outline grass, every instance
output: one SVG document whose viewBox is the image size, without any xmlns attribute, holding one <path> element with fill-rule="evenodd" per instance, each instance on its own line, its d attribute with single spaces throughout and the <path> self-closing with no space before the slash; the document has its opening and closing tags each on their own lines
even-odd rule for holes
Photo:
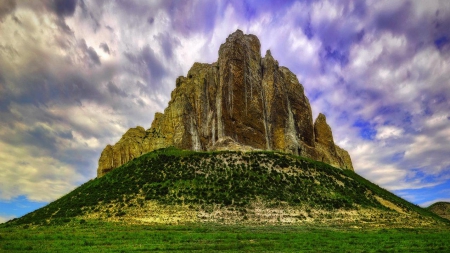
<svg viewBox="0 0 450 253">
<path fill-rule="evenodd" d="M 449 229 L 438 230 L 424 229 L 373 229 L 365 230 L 333 227 L 281 226 L 228 226 L 216 224 L 167 225 L 163 226 L 137 225 L 129 225 L 122 223 L 111 223 L 90 220 L 82 222 L 71 222 L 67 224 L 54 226 L 8 227 L 0 225 L 0 252 L 19 252 L 32 250 L 34 252 L 129 252 L 133 251 L 152 252 L 210 252 L 214 251 L 229 252 L 450 252 Z"/>
</svg>

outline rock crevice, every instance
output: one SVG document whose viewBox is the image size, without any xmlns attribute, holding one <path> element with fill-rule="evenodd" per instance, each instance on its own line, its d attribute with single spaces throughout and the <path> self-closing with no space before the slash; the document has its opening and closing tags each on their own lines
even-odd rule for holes
<svg viewBox="0 0 450 253">
<path fill-rule="evenodd" d="M 253 35 L 245 35 L 242 31 L 238 30 L 227 38 L 225 43 L 220 46 L 218 61 L 211 64 L 195 63 L 189 71 L 187 77 L 179 77 L 176 81 L 176 86 L 171 95 L 171 99 L 164 113 L 157 113 L 148 131 L 141 127 L 129 129 L 114 146 L 108 145 L 101 154 L 97 175 L 100 177 L 115 168 L 145 153 L 161 148 L 172 146 L 183 149 L 200 150 L 236 149 L 243 150 L 274 150 L 292 153 L 328 163 L 339 168 L 353 169 L 349 153 L 335 145 L 331 130 L 324 115 L 320 114 L 314 124 L 310 104 L 302 86 L 295 75 L 287 67 L 280 67 L 269 51 L 261 58 L 259 39 Z"/>
</svg>

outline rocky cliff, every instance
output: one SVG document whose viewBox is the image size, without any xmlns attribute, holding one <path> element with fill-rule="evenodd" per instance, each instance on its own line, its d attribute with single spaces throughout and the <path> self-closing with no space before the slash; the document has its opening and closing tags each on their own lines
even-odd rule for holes
<svg viewBox="0 0 450 253">
<path fill-rule="evenodd" d="M 218 62 L 210 64 L 195 63 L 189 71 L 186 77 L 180 76 L 176 81 L 176 88 L 172 91 L 170 103 L 163 113 L 157 113 L 149 130 L 139 127 L 128 130 L 114 146 L 108 145 L 101 154 L 97 171 L 98 177 L 138 156 L 156 149 L 172 146 L 198 151 L 231 149 L 236 150 L 276 150 L 292 153 L 328 163 L 337 167 L 354 170 L 348 152 L 335 145 L 331 130 L 324 115 L 320 114 L 314 124 L 310 105 L 303 88 L 295 76 L 288 68 L 280 66 L 268 50 L 265 56 L 261 57 L 259 39 L 253 35 L 244 35 L 242 31 L 238 30 L 227 38 L 225 43 L 220 46 Z"/>
</svg>

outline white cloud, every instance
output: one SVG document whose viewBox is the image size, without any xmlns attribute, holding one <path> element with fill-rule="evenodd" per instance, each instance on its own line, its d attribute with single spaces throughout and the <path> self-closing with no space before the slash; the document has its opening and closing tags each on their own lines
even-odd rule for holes
<svg viewBox="0 0 450 253">
<path fill-rule="evenodd" d="M 396 138 L 401 137 L 404 132 L 404 130 L 400 128 L 393 126 L 382 126 L 378 128 L 377 129 L 376 139 L 381 139 Z"/>
<path fill-rule="evenodd" d="M 2 176 L 0 179 L 0 200 L 9 200 L 19 196 L 24 195 L 30 200 L 35 201 L 52 201 L 75 188 L 77 184 L 81 183 L 85 178 L 78 173 L 73 167 L 67 165 L 63 162 L 48 156 L 34 156 L 29 154 L 34 153 L 39 153 L 39 147 L 16 147 L 0 141 L 0 173 Z"/>
<path fill-rule="evenodd" d="M 0 215 L 0 224 L 4 223 L 14 218 L 16 218 L 16 216 L 10 215 Z"/>
</svg>

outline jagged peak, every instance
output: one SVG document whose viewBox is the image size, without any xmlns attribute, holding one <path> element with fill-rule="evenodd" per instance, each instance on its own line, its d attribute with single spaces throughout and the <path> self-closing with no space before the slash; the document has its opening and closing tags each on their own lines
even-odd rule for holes
<svg viewBox="0 0 450 253">
<path fill-rule="evenodd" d="M 316 119 L 315 122 L 325 122 L 326 124 L 326 115 L 322 113 L 319 113 L 319 114 Z"/>
<path fill-rule="evenodd" d="M 314 123 L 315 136 L 316 142 L 321 142 L 325 143 L 326 142 L 330 142 L 334 143 L 332 132 L 331 128 L 328 123 L 327 123 L 325 114 L 321 113 L 319 113 Z"/>
<path fill-rule="evenodd" d="M 226 43 L 231 41 L 237 38 L 241 38 L 245 35 L 242 30 L 238 29 L 237 30 L 228 36 L 226 40 Z"/>
<path fill-rule="evenodd" d="M 244 35 L 243 31 L 239 29 L 237 29 L 237 30 L 230 35 L 230 36 L 233 35 Z"/>
<path fill-rule="evenodd" d="M 127 131 L 122 137 L 122 139 L 127 138 L 139 136 L 145 135 L 145 129 L 141 126 L 136 126 L 135 128 L 131 128 L 127 130 Z"/>
</svg>

